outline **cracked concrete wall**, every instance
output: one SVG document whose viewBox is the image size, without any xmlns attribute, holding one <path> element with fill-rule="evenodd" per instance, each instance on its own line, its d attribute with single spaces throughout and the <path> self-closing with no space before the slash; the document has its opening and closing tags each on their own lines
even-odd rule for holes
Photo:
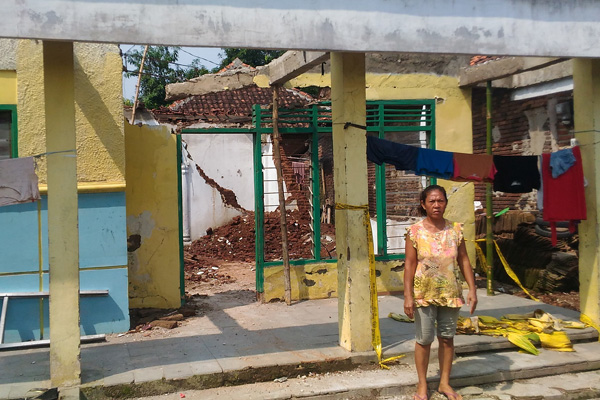
<svg viewBox="0 0 600 400">
<path fill-rule="evenodd" d="M 176 138 L 165 127 L 133 126 L 125 121 L 126 174 L 127 178 L 126 203 L 128 247 L 129 290 L 130 308 L 169 308 L 181 306 L 179 218 L 178 209 L 178 178 Z"/>
<path fill-rule="evenodd" d="M 190 222 L 190 232 L 192 241 L 204 236 L 208 228 L 215 228 L 228 223 L 235 217 L 241 215 L 245 210 L 254 211 L 253 149 L 252 134 L 185 134 L 181 137 L 187 145 L 187 151 L 192 158 L 187 160 L 190 164 L 190 171 L 187 186 L 184 190 L 189 196 L 189 210 L 183 217 Z"/>
</svg>

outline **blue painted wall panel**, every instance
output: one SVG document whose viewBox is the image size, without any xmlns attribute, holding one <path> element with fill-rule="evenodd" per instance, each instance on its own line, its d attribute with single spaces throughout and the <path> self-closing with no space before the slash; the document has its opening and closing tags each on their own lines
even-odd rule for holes
<svg viewBox="0 0 600 400">
<path fill-rule="evenodd" d="M 126 215 L 125 192 L 116 192 L 113 193 L 79 194 L 79 225 L 80 247 L 80 268 L 104 266 L 127 266 L 127 246 Z"/>
<path fill-rule="evenodd" d="M 82 335 L 121 332 L 129 330 L 127 250 L 125 196 L 125 192 L 79 194 L 80 273 L 81 290 L 92 290 L 109 289 L 109 297 L 82 297 L 80 305 Z M 37 202 L 21 205 L 0 207 L 0 273 L 17 273 L 39 271 L 38 222 Z M 40 339 L 40 299 L 14 299 L 10 301 L 7 318 L 5 343 Z M 39 291 L 39 274 L 33 274 L 0 276 L 0 292 L 24 292 Z M 43 267 L 46 272 L 42 275 L 43 283 L 43 290 L 48 291 L 48 247 L 47 224 L 47 197 L 43 196 L 41 202 L 42 250 Z M 48 318 L 48 302 L 46 299 L 42 308 L 44 324 L 44 339 L 49 337 Z"/>
<path fill-rule="evenodd" d="M 95 297 L 82 297 L 80 303 L 82 335 L 89 335 L 101 333 L 109 333 L 124 332 L 130 329 L 128 289 L 128 269 L 125 267 L 121 268 L 94 270 L 82 270 L 80 274 L 80 286 L 81 290 L 109 290 L 109 296 Z"/>
<path fill-rule="evenodd" d="M 40 299 L 28 298 L 30 299 L 10 299 L 7 310 L 4 342 L 9 343 L 34 340 L 40 340 Z M 29 274 L 25 275 L 0 276 L 0 292 L 35 292 L 39 291 L 39 275 Z M 43 301 L 45 312 L 46 316 L 48 312 L 48 299 Z"/>
<path fill-rule="evenodd" d="M 39 269 L 38 248 L 38 218 L 37 203 L 20 204 L 0 207 L 0 273 L 36 271 Z"/>
<path fill-rule="evenodd" d="M 80 194 L 78 198 L 79 214 L 78 213 L 79 233 L 80 268 L 115 266 L 122 266 L 127 265 L 127 246 L 126 215 L 125 192 L 120 192 L 106 193 Z M 45 195 L 42 199 L 42 220 L 44 269 L 48 271 L 47 204 L 47 198 Z"/>
<path fill-rule="evenodd" d="M 81 335 L 104 334 L 124 332 L 130 329 L 128 302 L 128 295 L 127 268 L 113 268 L 115 269 L 81 270 L 80 275 L 80 290 L 109 290 L 108 296 L 94 297 L 80 297 L 80 313 Z M 4 343 L 38 340 L 41 338 L 40 319 L 40 299 L 10 299 L 7 313 Z M 39 292 L 39 275 L 30 274 L 26 275 L 0 276 L 0 293 L 9 286 L 13 292 Z M 43 311 L 44 339 L 50 338 L 48 299 L 43 300 Z M 48 291 L 48 273 L 43 275 L 43 290 Z"/>
</svg>

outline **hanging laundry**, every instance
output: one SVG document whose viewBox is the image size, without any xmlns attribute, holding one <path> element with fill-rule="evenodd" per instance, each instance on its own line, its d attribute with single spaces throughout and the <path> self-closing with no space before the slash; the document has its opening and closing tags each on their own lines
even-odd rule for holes
<svg viewBox="0 0 600 400">
<path fill-rule="evenodd" d="M 493 161 L 497 171 L 494 177 L 494 191 L 501 191 L 507 193 L 525 193 L 530 192 L 534 189 L 539 189 L 541 180 L 538 165 L 538 156 L 506 156 L 494 155 Z"/>
<path fill-rule="evenodd" d="M 575 162 L 572 167 L 556 178 L 553 178 L 550 163 L 551 154 L 542 154 L 542 169 L 544 190 L 543 191 L 543 219 L 550 222 L 552 243 L 557 244 L 556 229 L 556 222 L 563 221 L 570 221 L 570 228 L 571 232 L 575 232 L 575 222 L 579 220 L 585 220 L 587 216 L 584 188 L 584 183 L 583 170 L 580 149 L 578 146 L 571 148 L 575 158 Z"/>
<path fill-rule="evenodd" d="M 453 164 L 454 162 L 454 172 L 452 180 L 462 182 L 469 182 L 473 181 L 478 182 L 493 182 L 496 172 L 496 168 L 494 164 L 492 155 L 484 154 L 476 154 L 454 153 Z"/>
<path fill-rule="evenodd" d="M 420 148 L 418 154 L 415 172 L 418 175 L 423 175 L 446 179 L 451 179 L 454 173 L 453 154 L 454 153 L 450 152 L 428 149 L 424 148 Z"/>
<path fill-rule="evenodd" d="M 35 172 L 35 164 L 33 156 L 25 158 L 19 158 L 0 160 L 0 206 L 10 205 L 35 201 L 40 199 L 40 195 L 38 185 L 38 178 Z"/>
<path fill-rule="evenodd" d="M 552 178 L 556 178 L 564 173 L 575 164 L 576 160 L 572 148 L 568 148 L 554 152 L 550 154 L 550 166 L 552 173 Z"/>
<path fill-rule="evenodd" d="M 379 165 L 386 163 L 394 165 L 397 170 L 405 170 L 414 171 L 416 167 L 416 162 L 419 148 L 382 139 L 372 136 L 367 136 L 367 159 Z"/>
</svg>

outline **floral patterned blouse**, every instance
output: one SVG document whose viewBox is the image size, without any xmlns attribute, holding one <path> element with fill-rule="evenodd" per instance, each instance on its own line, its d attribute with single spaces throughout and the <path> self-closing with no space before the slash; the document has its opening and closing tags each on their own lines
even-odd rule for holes
<svg viewBox="0 0 600 400">
<path fill-rule="evenodd" d="M 458 248 L 463 239 L 462 225 L 445 220 L 446 224 L 443 230 L 435 233 L 429 231 L 423 226 L 423 220 L 407 228 L 407 237 L 410 238 L 417 252 L 417 265 L 414 278 L 414 300 L 417 307 L 423 307 L 431 305 L 453 307 L 460 307 L 465 303 L 462 293 L 462 287 L 458 275 L 460 270 L 457 260 Z"/>
</svg>

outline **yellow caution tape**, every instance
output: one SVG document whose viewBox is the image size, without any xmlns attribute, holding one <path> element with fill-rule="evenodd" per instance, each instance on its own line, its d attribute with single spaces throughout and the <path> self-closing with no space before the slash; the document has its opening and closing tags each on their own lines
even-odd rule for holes
<svg viewBox="0 0 600 400">
<path fill-rule="evenodd" d="M 372 343 L 374 349 L 377 355 L 379 366 L 385 369 L 390 369 L 385 363 L 400 359 L 406 355 L 401 355 L 388 358 L 382 360 L 382 347 L 379 320 L 379 314 L 377 292 L 374 247 L 368 205 L 358 206 L 336 203 L 336 210 L 354 210 L 363 211 L 363 224 L 367 232 L 368 246 L 369 271 L 370 283 L 371 321 Z"/>
<path fill-rule="evenodd" d="M 486 258 L 481 248 L 477 243 L 477 241 L 475 241 L 475 245 L 476 251 L 477 256 L 484 271 L 485 272 L 487 273 L 488 267 Z"/>
<path fill-rule="evenodd" d="M 596 324 L 594 322 L 590 317 L 582 313 L 580 315 L 580 321 L 592 327 L 598 331 L 599 333 L 599 342 L 600 340 L 600 326 L 599 326 Z"/>
<path fill-rule="evenodd" d="M 539 302 L 539 300 L 529 293 L 527 289 L 523 286 L 517 276 L 514 272 L 510 267 L 508 263 L 504 257 L 496 241 L 494 240 L 496 251 L 503 266 L 506 272 L 513 281 L 532 299 Z M 478 243 L 476 242 L 485 241 L 485 239 L 478 239 L 474 240 L 478 255 L 481 252 L 480 261 L 484 270 L 487 270 L 488 266 L 487 263 L 483 257 L 483 252 Z"/>
</svg>

